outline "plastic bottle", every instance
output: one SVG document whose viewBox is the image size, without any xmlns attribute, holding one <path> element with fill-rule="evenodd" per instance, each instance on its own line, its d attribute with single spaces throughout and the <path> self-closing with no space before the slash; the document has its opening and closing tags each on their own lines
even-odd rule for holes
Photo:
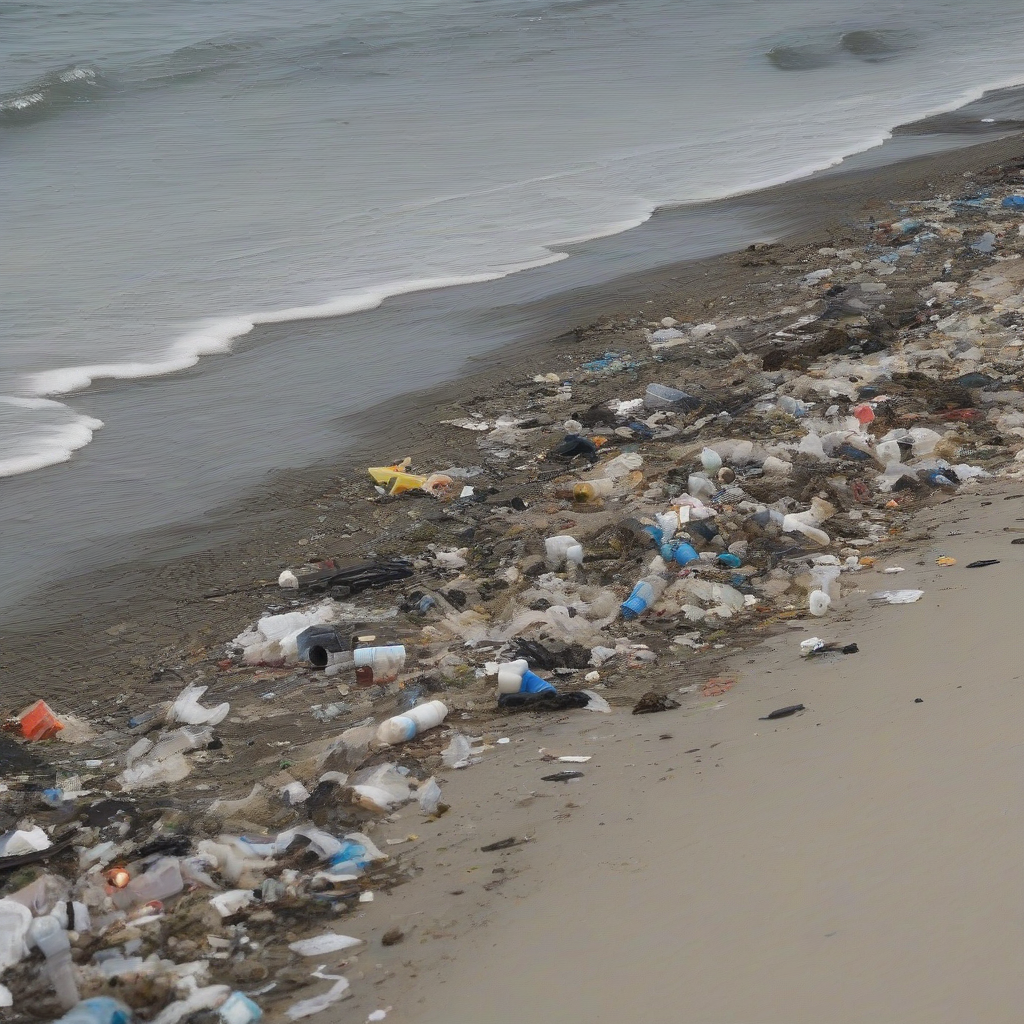
<svg viewBox="0 0 1024 1024">
<path fill-rule="evenodd" d="M 553 567 L 557 568 L 565 562 L 572 562 L 576 564 L 581 564 L 583 560 L 583 548 L 576 539 L 568 535 L 560 535 L 545 539 L 545 550 L 548 563 Z"/>
<path fill-rule="evenodd" d="M 821 590 L 815 590 L 810 593 L 809 598 L 809 609 L 812 615 L 819 616 L 824 616 L 828 610 L 831 604 L 831 599 L 828 594 Z"/>
<path fill-rule="evenodd" d="M 234 991 L 218 1009 L 218 1014 L 225 1024 L 251 1024 L 262 1017 L 262 1011 L 259 1006 L 241 992 Z"/>
<path fill-rule="evenodd" d="M 799 532 L 805 536 L 814 543 L 826 547 L 830 542 L 829 535 L 817 527 L 817 520 L 813 513 L 809 511 L 804 512 L 787 514 L 784 518 L 782 526 L 783 531 L 787 533 Z"/>
<path fill-rule="evenodd" d="M 357 683 L 361 686 L 366 686 L 389 682 L 395 679 L 405 664 L 406 652 L 404 645 L 359 648 L 352 652 L 353 663 L 356 669 Z"/>
<path fill-rule="evenodd" d="M 51 915 L 34 918 L 27 930 L 30 942 L 39 948 L 46 958 L 46 972 L 53 986 L 58 1000 L 63 1008 L 67 1010 L 75 1006 L 79 1001 L 79 994 L 71 956 L 69 939 L 67 933 L 58 920 Z"/>
<path fill-rule="evenodd" d="M 620 605 L 623 618 L 629 620 L 636 618 L 649 609 L 662 593 L 666 585 L 666 581 L 661 576 L 651 575 L 640 580 L 634 587 L 629 597 Z"/>
<path fill-rule="evenodd" d="M 107 997 L 97 997 L 81 1001 L 52 1024 L 131 1024 L 133 1019 L 131 1010 L 120 1001 Z"/>
<path fill-rule="evenodd" d="M 135 904 L 143 904 L 151 901 L 164 900 L 182 891 L 184 886 L 178 857 L 163 857 L 155 861 L 146 872 L 133 878 L 124 891 Z"/>
<path fill-rule="evenodd" d="M 613 480 L 606 478 L 597 478 L 576 483 L 573 488 L 572 496 L 574 501 L 582 503 L 594 501 L 612 494 L 615 485 Z"/>
<path fill-rule="evenodd" d="M 381 723 L 377 731 L 377 739 L 381 742 L 393 744 L 409 741 L 419 734 L 441 724 L 449 711 L 443 702 L 435 700 L 411 709 L 403 715 L 393 717 Z"/>
<path fill-rule="evenodd" d="M 499 693 L 529 693 L 556 692 L 553 685 L 529 670 L 528 665 L 524 658 L 519 661 L 500 666 L 498 672 L 498 687 Z"/>
<path fill-rule="evenodd" d="M 698 553 L 692 545 L 686 542 L 680 542 L 676 544 L 666 544 L 661 547 L 661 554 L 666 562 L 674 560 L 679 566 L 684 566 L 694 561 L 698 561 L 700 557 Z"/>
</svg>

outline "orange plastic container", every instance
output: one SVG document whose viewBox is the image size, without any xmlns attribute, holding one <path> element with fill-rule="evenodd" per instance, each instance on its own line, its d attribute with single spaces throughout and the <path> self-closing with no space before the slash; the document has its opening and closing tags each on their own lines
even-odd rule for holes
<svg viewBox="0 0 1024 1024">
<path fill-rule="evenodd" d="M 64 726 L 44 701 L 39 700 L 21 713 L 18 717 L 24 737 L 31 741 L 39 741 L 53 738 Z"/>
</svg>

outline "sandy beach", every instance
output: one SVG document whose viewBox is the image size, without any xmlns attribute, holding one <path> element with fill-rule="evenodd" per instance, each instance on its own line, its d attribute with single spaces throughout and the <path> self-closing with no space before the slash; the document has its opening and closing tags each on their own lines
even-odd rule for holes
<svg viewBox="0 0 1024 1024">
<path fill-rule="evenodd" d="M 285 1021 L 292 1003 L 348 979 L 348 993 L 314 1020 L 506 1021 L 534 1015 L 569 1021 L 1012 1021 L 1020 1007 L 1021 877 L 1014 591 L 1024 529 L 1020 215 L 1011 204 L 1022 168 L 1020 138 L 782 187 L 770 194 L 801 222 L 790 237 L 561 298 L 574 329 L 487 357 L 474 373 L 364 421 L 358 445 L 323 465 L 274 477 L 247 499 L 150 545 L 157 555 L 58 582 L 18 608 L 0 647 L 8 715 L 41 697 L 72 725 L 61 741 L 33 744 L 4 735 L 3 831 L 34 824 L 78 840 L 47 863 L 0 874 L 0 897 L 16 897 L 49 872 L 88 901 L 100 926 L 74 939 L 81 990 L 120 996 L 147 1022 L 185 998 L 169 964 L 200 963 L 196 976 L 259 1001 L 268 1022 Z M 325 676 L 280 647 L 251 657 L 235 639 L 264 616 L 307 611 L 324 596 L 279 587 L 278 573 L 384 558 L 406 558 L 412 575 L 398 584 L 336 598 L 325 621 L 408 648 L 399 680 L 361 689 L 349 675 Z M 355 878 L 323 878 L 313 847 L 234 872 L 222 849 L 225 835 L 264 845 L 288 829 L 367 834 L 386 856 Z M 170 785 L 133 786 L 124 773 L 177 728 L 170 702 L 192 681 L 208 687 L 203 703 L 231 705 Z M 496 706 L 494 663 L 511 660 L 521 639 L 558 649 L 539 671 L 564 694 L 590 688 L 611 710 Z M 113 898 L 98 869 L 122 863 L 133 878 L 169 849 L 196 872 L 143 926 Z M 385 808 L 356 793 L 360 772 L 393 762 L 413 782 L 437 778 L 447 810 L 421 814 L 414 791 Z M 348 742 L 353 732 L 435 697 L 446 702 L 447 722 L 401 746 Z M 10 1021 L 51 1020 L 56 1009 L 37 955 L 14 963 L 3 979 L 16 998 Z M 416 472 L 452 474 L 444 498 L 377 491 L 365 470 L 407 458 Z M 366 947 L 302 960 L 288 945 L 332 927 L 358 937 Z M 573 488 L 618 458 L 624 470 L 598 501 L 578 501 Z M 637 619 L 622 618 L 619 604 L 652 573 L 664 588 Z M 91 794 L 43 807 L 39 792 L 75 772 Z M 447 768 L 441 753 L 458 734 L 476 738 L 479 762 Z M 579 566 L 545 558 L 545 538 L 572 534 L 582 550 Z M 238 912 L 213 916 L 205 879 L 245 896 Z M 130 963 L 110 983 L 109 957 L 156 957 L 158 982 Z M 679 534 L 660 549 L 647 529 L 673 507 Z M 673 409 L 642 404 L 651 384 L 686 390 Z M 813 637 L 857 652 L 807 656 L 800 643 Z M 911 604 L 879 604 L 872 593 L 923 590 Z M 676 706 L 656 714 L 632 714 L 651 694 Z M 112 850 L 89 876 L 78 868 L 105 841 Z M 593 458 L 558 455 L 567 437 Z M 677 558 L 679 538 L 695 547 L 692 562 Z M 830 606 L 817 618 L 808 607 L 819 592 Z M 281 793 L 297 783 L 307 796 L 295 803 Z M 212 1001 L 190 1020 L 215 1021 Z"/>
<path fill-rule="evenodd" d="M 880 560 L 879 567 L 901 565 L 900 586 L 923 588 L 926 597 L 911 607 L 867 607 L 867 593 L 886 587 L 893 577 L 867 571 L 826 624 L 801 622 L 726 660 L 717 670 L 736 684 L 721 698 L 705 698 L 674 712 L 642 717 L 620 712 L 596 721 L 563 720 L 516 733 L 482 765 L 452 775 L 445 790 L 453 816 L 419 844 L 424 876 L 371 908 L 364 921 L 376 931 L 399 925 L 409 933 L 404 945 L 375 952 L 365 973 L 377 1005 L 395 1004 L 390 1020 L 428 1024 L 457 1020 L 499 1022 L 537 1016 L 569 1021 L 812 1022 L 1015 1020 L 1024 994 L 1020 971 L 1022 879 L 1017 718 L 1022 682 L 1013 642 L 1020 558 L 1005 531 L 1022 523 L 1021 491 L 1001 488 L 923 511 L 913 525 L 925 537 Z M 582 779 L 561 785 L 538 781 L 553 768 L 537 751 L 590 755 Z M 818 635 L 861 647 L 857 655 L 819 662 L 800 657 L 800 641 Z M 533 839 L 506 852 L 482 854 L 478 848 L 508 835 Z M 775 708 L 798 703 L 808 710 L 776 723 L 758 720 Z M 1000 565 L 968 571 L 967 562 L 994 557 Z M 940 556 L 956 557 L 956 566 L 936 568 Z"/>
</svg>

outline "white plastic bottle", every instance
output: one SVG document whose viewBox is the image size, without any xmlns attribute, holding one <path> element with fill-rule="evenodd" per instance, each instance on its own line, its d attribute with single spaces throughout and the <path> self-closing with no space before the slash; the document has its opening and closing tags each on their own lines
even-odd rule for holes
<svg viewBox="0 0 1024 1024">
<path fill-rule="evenodd" d="M 809 596 L 809 609 L 811 614 L 819 617 L 825 615 L 831 604 L 831 599 L 828 594 L 821 590 L 813 590 Z"/>
<path fill-rule="evenodd" d="M 378 728 L 376 737 L 379 742 L 395 744 L 409 741 L 417 735 L 441 724 L 448 714 L 448 707 L 438 699 L 415 707 L 403 714 L 386 720 Z"/>
<path fill-rule="evenodd" d="M 58 1001 L 65 1010 L 72 1009 L 79 1001 L 79 994 L 70 951 L 70 942 L 67 933 L 58 920 L 51 915 L 34 918 L 28 929 L 29 941 L 39 948 L 46 958 L 46 971 L 54 988 Z"/>
</svg>

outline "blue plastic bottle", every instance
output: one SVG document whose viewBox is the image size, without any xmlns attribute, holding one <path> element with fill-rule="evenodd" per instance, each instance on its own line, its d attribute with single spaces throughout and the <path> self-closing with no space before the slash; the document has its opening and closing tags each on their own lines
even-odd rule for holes
<svg viewBox="0 0 1024 1024">
<path fill-rule="evenodd" d="M 521 686 L 519 692 L 524 693 L 555 693 L 557 689 L 551 684 L 528 669 L 523 673 Z"/>
<path fill-rule="evenodd" d="M 52 1024 L 131 1024 L 133 1019 L 131 1010 L 121 1002 L 108 997 L 97 997 L 83 1000 Z"/>
</svg>

